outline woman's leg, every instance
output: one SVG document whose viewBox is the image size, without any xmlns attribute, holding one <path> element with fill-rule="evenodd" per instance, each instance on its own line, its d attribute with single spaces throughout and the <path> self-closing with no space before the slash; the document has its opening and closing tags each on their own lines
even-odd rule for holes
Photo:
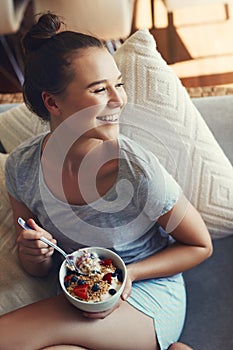
<svg viewBox="0 0 233 350">
<path fill-rule="evenodd" d="M 79 310 L 69 303 L 63 294 L 56 297 L 35 303 L 5 315 L 0 318 L 0 350 L 14 350 L 22 349 L 27 350 L 42 349 L 54 345 L 67 344 L 74 345 L 93 350 L 132 350 L 158 350 L 155 334 L 153 319 L 135 309 L 128 302 L 122 302 L 121 306 L 104 319 L 91 319 L 83 317 Z"/>
</svg>

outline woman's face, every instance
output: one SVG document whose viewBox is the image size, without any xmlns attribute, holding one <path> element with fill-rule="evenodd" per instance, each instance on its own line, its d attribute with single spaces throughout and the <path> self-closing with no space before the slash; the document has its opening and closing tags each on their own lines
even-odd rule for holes
<svg viewBox="0 0 233 350">
<path fill-rule="evenodd" d="M 68 86 L 63 94 L 55 97 L 56 102 L 59 112 L 59 116 L 55 116 L 51 115 L 51 121 L 55 120 L 55 125 L 59 125 L 60 123 L 76 113 L 78 117 L 78 124 L 83 124 L 85 129 L 92 130 L 93 135 L 97 133 L 96 137 L 105 138 L 109 139 L 109 136 L 114 135 L 118 132 L 120 114 L 127 101 L 127 97 L 124 89 L 121 75 L 111 54 L 105 48 L 96 48 L 81 49 L 78 53 L 72 60 L 72 66 L 75 71 L 75 76 L 73 80 Z"/>
</svg>

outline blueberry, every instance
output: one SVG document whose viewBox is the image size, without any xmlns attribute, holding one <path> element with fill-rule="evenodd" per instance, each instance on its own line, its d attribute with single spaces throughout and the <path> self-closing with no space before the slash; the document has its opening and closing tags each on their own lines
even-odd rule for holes
<svg viewBox="0 0 233 350">
<path fill-rule="evenodd" d="M 67 289 L 70 285 L 70 281 L 68 280 L 64 282 L 64 285 Z"/>
<path fill-rule="evenodd" d="M 96 283 L 95 283 L 92 288 L 92 291 L 95 292 L 99 290 L 99 285 Z"/>
<path fill-rule="evenodd" d="M 79 280 L 77 281 L 78 285 L 82 285 L 86 283 L 84 280 Z"/>
<path fill-rule="evenodd" d="M 121 270 L 120 269 L 116 269 L 118 270 L 117 273 L 117 278 L 119 282 L 123 282 L 123 274 Z"/>
<path fill-rule="evenodd" d="M 108 291 L 110 295 L 112 295 L 116 294 L 116 290 L 112 288 L 110 289 L 108 290 L 110 291 Z"/>
<path fill-rule="evenodd" d="M 78 277 L 74 275 L 71 277 L 71 281 L 73 282 L 77 282 L 78 281 Z"/>
</svg>

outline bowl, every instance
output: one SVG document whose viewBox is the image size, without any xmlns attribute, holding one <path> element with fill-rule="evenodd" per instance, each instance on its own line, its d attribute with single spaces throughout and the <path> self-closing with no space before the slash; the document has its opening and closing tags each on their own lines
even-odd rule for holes
<svg viewBox="0 0 233 350">
<path fill-rule="evenodd" d="M 86 247 L 88 248 L 83 248 L 72 253 L 70 256 L 73 257 L 74 261 L 81 256 L 83 252 L 92 253 L 96 255 L 105 261 L 110 258 L 114 266 L 122 272 L 122 281 L 119 285 L 119 289 L 115 290 L 115 295 L 108 295 L 106 299 L 99 301 L 90 301 L 82 300 L 76 297 L 71 295 L 68 291 L 65 285 L 65 279 L 67 275 L 67 264 L 65 260 L 62 262 L 59 272 L 59 281 L 62 289 L 65 295 L 69 302 L 79 309 L 83 311 L 90 312 L 102 312 L 107 310 L 113 307 L 117 303 L 120 298 L 123 291 L 125 285 L 127 272 L 126 267 L 123 261 L 119 255 L 108 249 L 100 247 Z"/>
</svg>

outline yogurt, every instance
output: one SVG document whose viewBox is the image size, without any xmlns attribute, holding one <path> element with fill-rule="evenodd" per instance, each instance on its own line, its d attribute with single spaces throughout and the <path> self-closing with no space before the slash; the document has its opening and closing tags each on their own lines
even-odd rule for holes
<svg viewBox="0 0 233 350">
<path fill-rule="evenodd" d="M 68 292 L 74 297 L 80 300 L 85 301 L 90 303 L 94 303 L 108 299 L 113 295 L 119 290 L 121 286 L 123 281 L 123 277 L 122 270 L 118 269 L 113 263 L 112 259 L 104 258 L 99 257 L 96 253 L 90 253 L 84 250 L 79 255 L 75 262 L 76 268 L 77 266 L 81 273 L 70 270 L 68 264 L 66 267 L 67 271 L 64 280 L 64 285 Z"/>
</svg>

